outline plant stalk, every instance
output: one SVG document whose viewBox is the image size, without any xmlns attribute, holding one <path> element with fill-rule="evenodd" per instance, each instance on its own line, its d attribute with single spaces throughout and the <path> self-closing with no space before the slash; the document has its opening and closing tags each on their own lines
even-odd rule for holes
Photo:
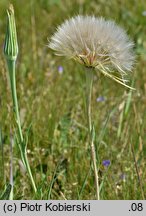
<svg viewBox="0 0 146 216">
<path fill-rule="evenodd" d="M 16 84 L 15 67 L 16 62 L 15 60 L 11 60 L 7 59 L 7 63 L 9 72 L 10 81 L 11 89 L 13 104 L 13 109 L 15 116 L 15 118 L 18 130 L 19 138 L 19 147 L 21 155 L 21 158 L 26 169 L 29 175 L 34 191 L 35 192 L 37 191 L 36 187 L 32 174 L 28 160 L 27 155 L 26 149 L 26 145 L 25 145 L 23 136 L 21 126 L 19 111 L 18 104 L 16 88 Z"/>
<path fill-rule="evenodd" d="M 98 200 L 100 199 L 99 192 L 99 182 L 97 166 L 96 161 L 96 153 L 94 143 L 94 127 L 92 123 L 91 114 L 91 98 L 92 94 L 93 78 L 94 74 L 93 73 L 93 69 L 87 68 L 86 71 L 86 105 L 87 113 L 88 129 L 89 137 L 89 141 L 91 152 L 91 158 L 93 163 L 94 175 L 95 179 L 96 195 L 96 199 Z"/>
<path fill-rule="evenodd" d="M 11 200 L 13 200 L 14 189 L 13 174 L 13 138 L 11 134 L 10 135 L 10 180 L 11 190 L 9 198 Z"/>
<path fill-rule="evenodd" d="M 0 180 L 2 184 L 3 182 L 6 183 L 5 181 L 5 177 L 4 164 L 4 160 L 5 160 L 4 156 L 4 152 L 3 139 L 1 127 L 0 128 Z"/>
</svg>

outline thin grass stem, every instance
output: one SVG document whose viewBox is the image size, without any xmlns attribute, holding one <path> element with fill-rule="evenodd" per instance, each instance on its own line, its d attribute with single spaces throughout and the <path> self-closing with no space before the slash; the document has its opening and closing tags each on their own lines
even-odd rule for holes
<svg viewBox="0 0 146 216">
<path fill-rule="evenodd" d="M 143 186 L 139 172 L 139 170 L 135 155 L 134 148 L 132 144 L 131 143 L 131 148 L 134 161 L 135 168 L 138 180 L 138 181 L 140 188 L 143 201 L 144 199 L 145 201 L 145 194 L 144 196 Z"/>
<path fill-rule="evenodd" d="M 5 158 L 4 157 L 4 152 L 3 139 L 1 127 L 0 128 L 0 180 L 2 184 L 2 182 L 6 183 L 5 179 L 5 175 L 4 162 Z"/>
</svg>

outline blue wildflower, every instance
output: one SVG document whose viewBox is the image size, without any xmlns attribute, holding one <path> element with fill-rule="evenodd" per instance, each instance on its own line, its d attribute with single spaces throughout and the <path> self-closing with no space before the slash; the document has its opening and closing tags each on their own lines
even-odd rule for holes
<svg viewBox="0 0 146 216">
<path fill-rule="evenodd" d="M 105 98 L 103 96 L 99 96 L 96 100 L 97 102 L 101 102 L 105 101 Z"/>
<path fill-rule="evenodd" d="M 110 160 L 104 160 L 103 159 L 102 164 L 104 167 L 108 167 L 111 163 Z"/>
<path fill-rule="evenodd" d="M 120 175 L 120 179 L 124 181 L 126 181 L 126 175 L 127 174 L 123 173 Z"/>
<path fill-rule="evenodd" d="M 58 68 L 58 73 L 61 74 L 63 73 L 63 68 L 64 67 L 60 66 Z"/>
</svg>

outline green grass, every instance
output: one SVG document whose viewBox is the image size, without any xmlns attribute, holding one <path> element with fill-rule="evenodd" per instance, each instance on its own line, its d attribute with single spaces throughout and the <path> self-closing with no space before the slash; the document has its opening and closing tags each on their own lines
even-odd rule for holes
<svg viewBox="0 0 146 216">
<path fill-rule="evenodd" d="M 18 97 L 24 136 L 28 136 L 28 157 L 38 190 L 37 194 L 34 194 L 30 181 L 21 163 L 18 149 L 15 143 L 14 148 L 14 199 L 95 199 L 94 176 L 90 166 L 90 149 L 88 145 L 85 108 L 85 76 L 81 66 L 71 61 L 61 57 L 54 56 L 54 54 L 47 46 L 48 40 L 54 32 L 58 24 L 62 23 L 65 19 L 77 14 L 93 14 L 96 16 L 103 16 L 109 19 L 113 19 L 124 28 L 135 43 L 135 51 L 137 55 L 135 68 L 131 76 L 136 91 L 131 91 L 99 74 L 95 75 L 93 90 L 92 107 L 92 111 L 96 134 L 95 143 L 98 153 L 99 171 L 101 187 L 101 199 L 143 199 L 143 193 L 146 196 L 146 122 L 146 41 L 145 33 L 146 31 L 146 17 L 141 14 L 145 8 L 145 1 L 139 1 L 129 0 L 120 1 L 112 0 L 108 2 L 104 0 L 94 1 L 83 0 L 79 1 L 56 0 L 20 1 L 10 1 L 14 4 L 19 46 L 19 52 L 16 71 Z M 9 183 L 10 161 L 10 129 L 14 133 L 14 121 L 12 111 L 12 105 L 11 94 L 9 84 L 7 77 L 7 71 L 3 53 L 3 47 L 6 29 L 6 11 L 9 1 L 5 0 L 0 0 L 1 13 L 0 18 L 0 42 L 1 46 L 0 59 L 0 144 L 0 194 L 3 194 L 5 187 Z M 112 162 L 108 169 L 103 168 L 102 161 L 108 159 Z M 95 101 L 100 96 L 104 96 L 106 100 L 102 102 Z M 58 74 L 58 66 L 62 66 L 64 70 L 62 74 Z M 126 176 L 124 180 L 121 178 L 121 174 Z M 138 182 L 140 177 L 141 186 Z"/>
</svg>

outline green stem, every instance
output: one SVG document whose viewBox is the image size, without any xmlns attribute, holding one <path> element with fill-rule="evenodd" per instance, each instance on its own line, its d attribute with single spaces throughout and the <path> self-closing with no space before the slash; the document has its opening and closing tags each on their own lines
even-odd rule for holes
<svg viewBox="0 0 146 216">
<path fill-rule="evenodd" d="M 13 110 L 15 114 L 15 118 L 18 129 L 19 139 L 19 145 L 21 156 L 22 161 L 25 166 L 30 178 L 33 188 L 35 192 L 37 191 L 36 187 L 32 174 L 28 160 L 26 150 L 26 145 L 25 145 L 23 136 L 21 126 L 19 111 L 18 104 L 16 88 L 16 84 L 15 67 L 15 60 L 7 60 L 8 67 L 10 80 L 11 90 L 12 94 L 13 106 Z"/>
<path fill-rule="evenodd" d="M 6 183 L 4 167 L 4 160 L 5 162 L 4 154 L 3 139 L 1 127 L 0 128 L 0 180 L 2 184 L 3 182 Z"/>
<path fill-rule="evenodd" d="M 37 191 L 37 189 L 34 181 L 30 167 L 27 156 L 26 149 L 25 152 L 23 154 L 23 160 L 25 163 L 26 168 L 30 178 L 35 194 Z"/>
<path fill-rule="evenodd" d="M 24 140 L 23 137 L 21 126 L 20 119 L 18 104 L 17 96 L 16 87 L 15 69 L 15 61 L 11 60 L 7 60 L 7 63 L 9 71 L 10 82 L 12 95 L 13 105 L 13 110 L 15 114 L 17 127 L 18 127 L 19 136 L 21 144 L 22 144 Z"/>
<path fill-rule="evenodd" d="M 93 75 L 94 75 L 92 67 L 91 69 L 87 68 L 86 71 L 86 104 L 87 114 L 88 126 L 89 140 L 91 151 L 91 158 L 93 163 L 94 173 L 95 180 L 96 194 L 96 199 L 98 200 L 100 199 L 99 192 L 99 187 L 98 172 L 96 162 L 96 155 L 94 143 L 94 129 L 91 118 L 91 97 L 92 93 L 93 79 Z"/>
<path fill-rule="evenodd" d="M 11 190 L 9 198 L 11 200 L 13 200 L 14 189 L 13 178 L 13 138 L 11 137 L 11 133 L 10 135 L 10 183 L 12 187 Z"/>
</svg>

